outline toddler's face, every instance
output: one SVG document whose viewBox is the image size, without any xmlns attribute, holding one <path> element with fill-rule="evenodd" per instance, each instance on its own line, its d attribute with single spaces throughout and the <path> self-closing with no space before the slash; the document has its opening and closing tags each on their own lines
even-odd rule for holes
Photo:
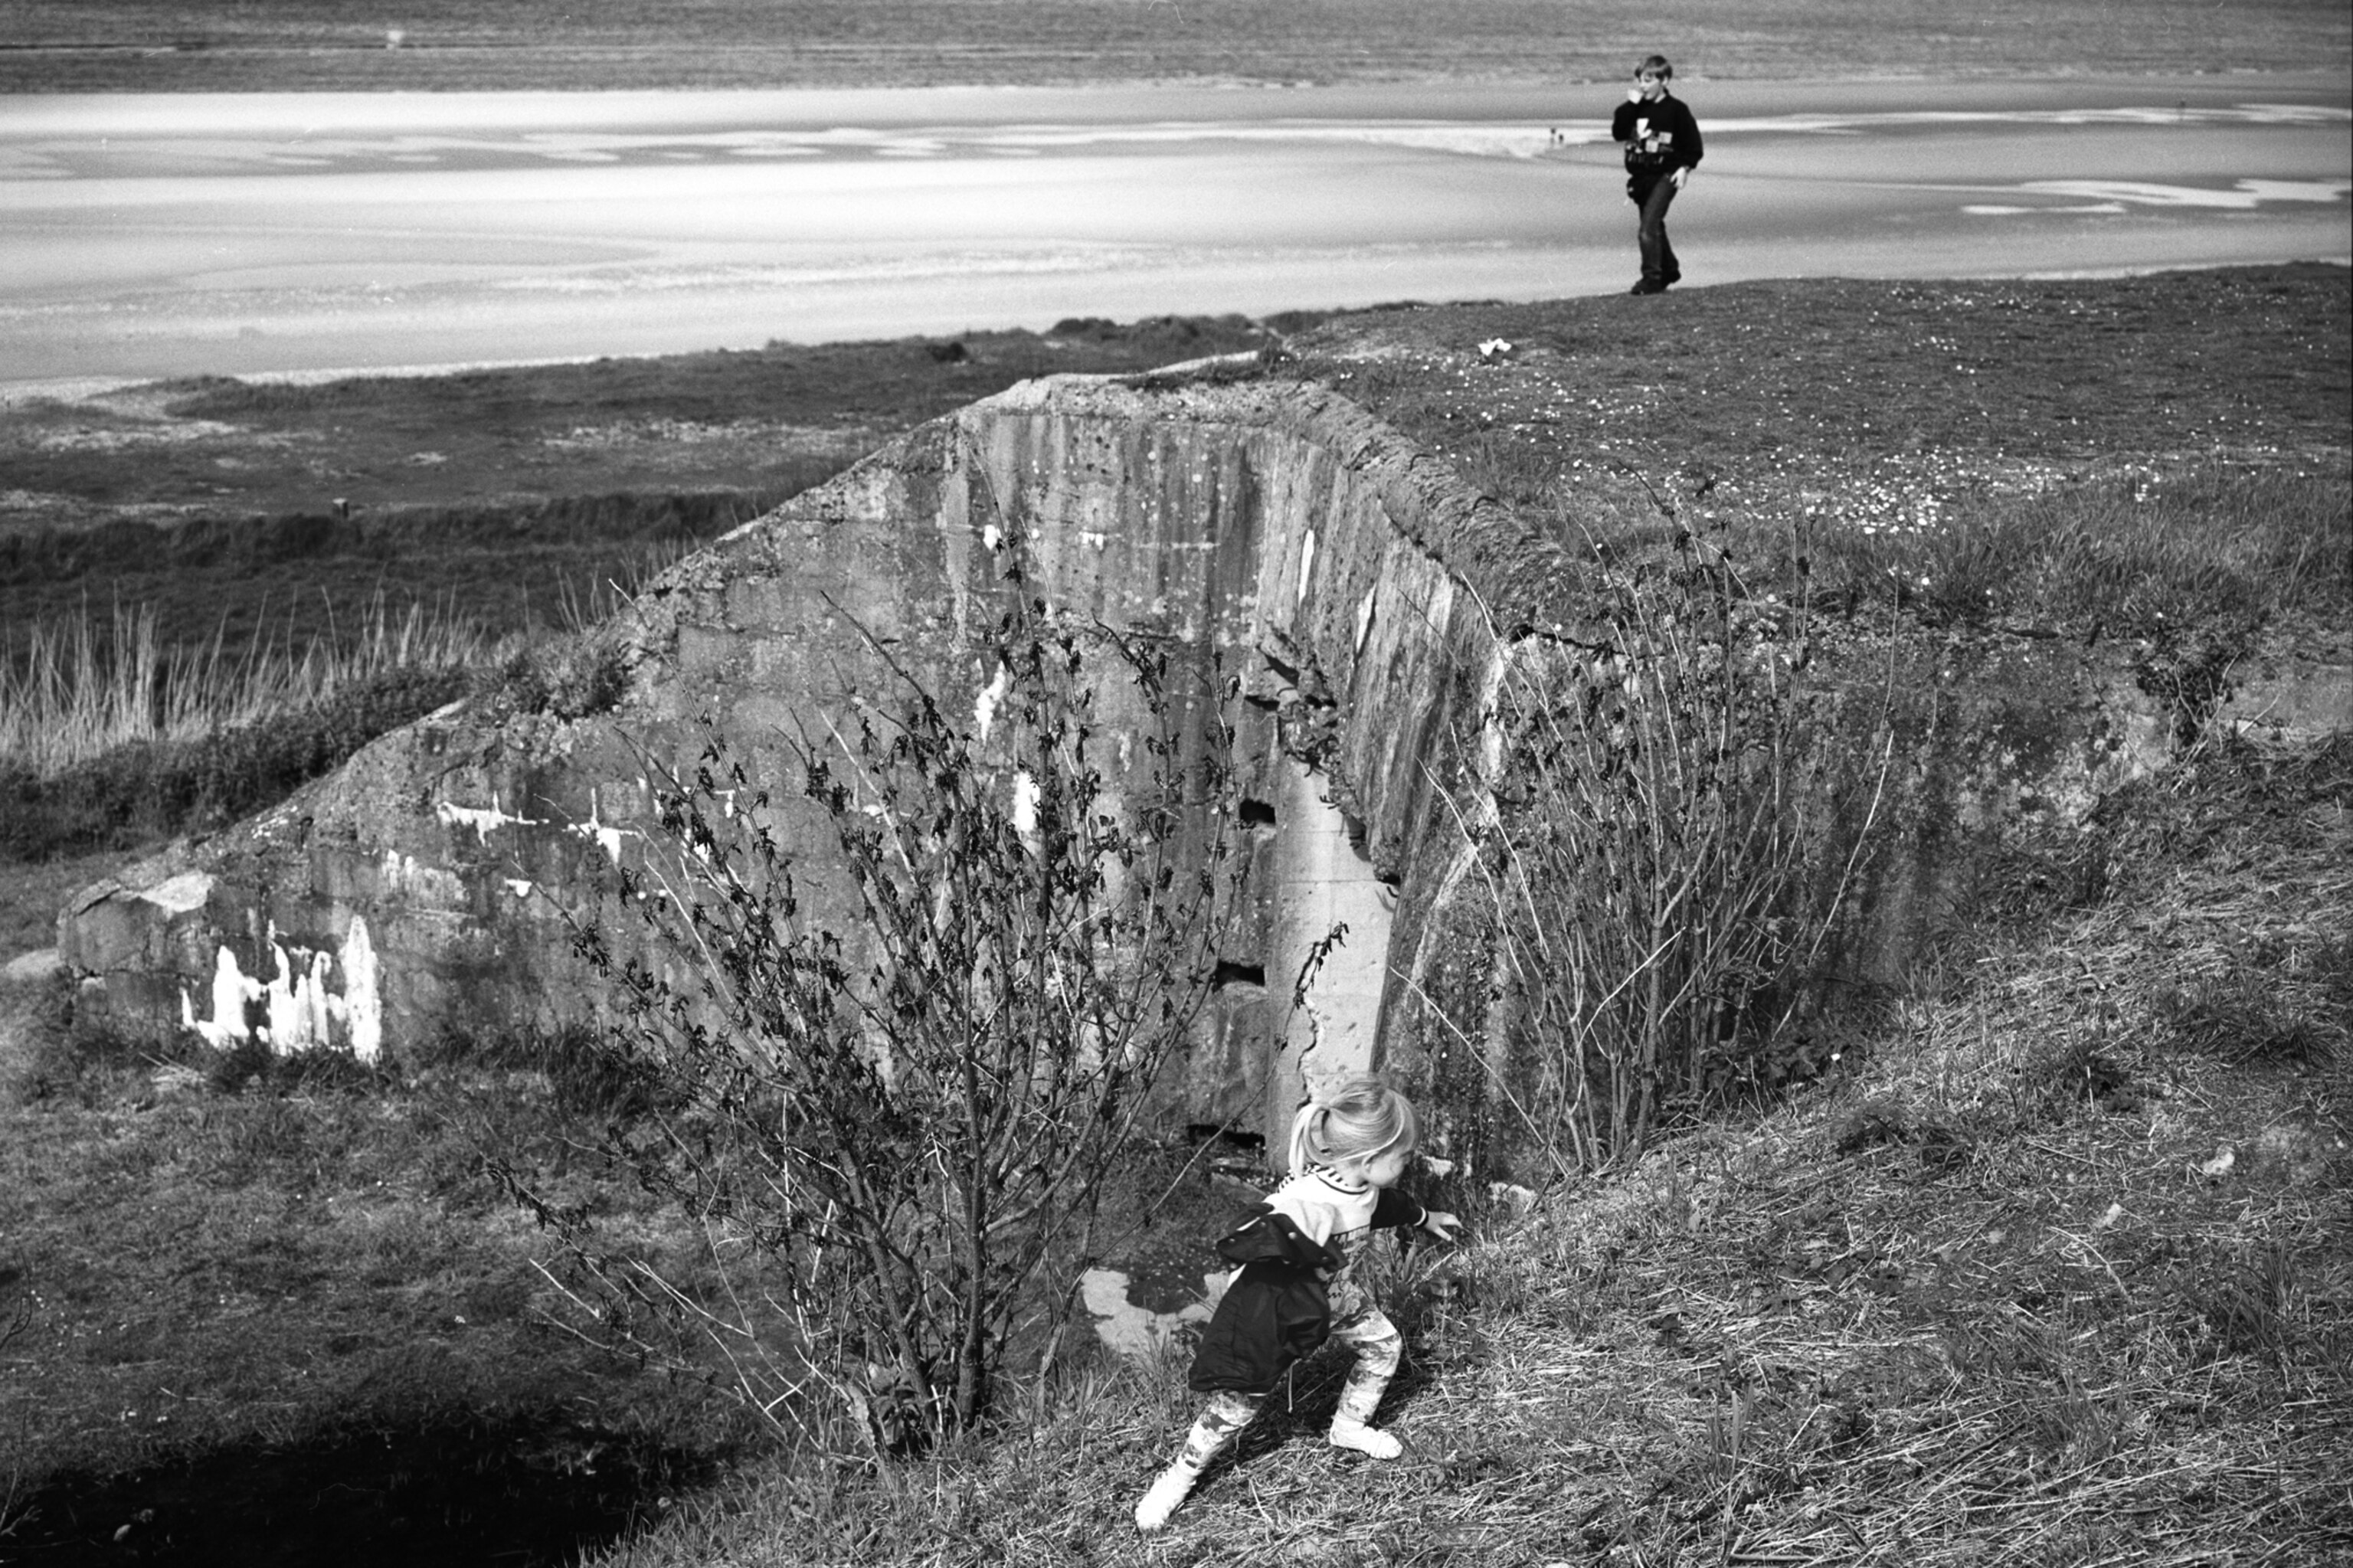
<svg viewBox="0 0 2353 1568">
<path fill-rule="evenodd" d="M 1392 1149 L 1375 1157 L 1362 1167 L 1362 1178 L 1373 1187 L 1388 1188 L 1400 1179 L 1411 1157 L 1411 1150 L 1407 1149 Z"/>
</svg>

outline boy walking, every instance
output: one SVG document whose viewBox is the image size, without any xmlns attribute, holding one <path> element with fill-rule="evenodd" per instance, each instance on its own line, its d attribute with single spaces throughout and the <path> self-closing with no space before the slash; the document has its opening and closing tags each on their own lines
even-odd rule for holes
<svg viewBox="0 0 2353 1568">
<path fill-rule="evenodd" d="M 1612 137 L 1623 147 L 1629 198 L 1638 207 L 1641 274 L 1630 291 L 1638 295 L 1660 293 L 1680 279 L 1681 271 L 1664 227 L 1667 209 L 1704 155 L 1701 133 L 1690 109 L 1669 92 L 1673 68 L 1662 56 L 1651 55 L 1637 67 L 1634 85 L 1613 116 Z"/>
</svg>

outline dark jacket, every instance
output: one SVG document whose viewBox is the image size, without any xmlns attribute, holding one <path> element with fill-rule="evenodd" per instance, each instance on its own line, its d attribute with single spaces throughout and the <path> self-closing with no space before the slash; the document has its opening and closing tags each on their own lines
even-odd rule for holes
<svg viewBox="0 0 2353 1568">
<path fill-rule="evenodd" d="M 1654 101 L 1620 103 L 1612 120 L 1612 139 L 1623 144 L 1625 165 L 1630 175 L 1651 181 L 1678 168 L 1694 167 L 1703 160 L 1704 143 L 1694 115 L 1682 101 L 1669 94 Z"/>
<path fill-rule="evenodd" d="M 1329 1334 L 1331 1317 L 1326 1279 L 1346 1266 L 1348 1259 L 1340 1250 L 1316 1244 L 1285 1215 L 1263 1206 L 1216 1245 L 1220 1256 L 1240 1266 L 1204 1331 L 1190 1369 L 1187 1386 L 1196 1393 L 1231 1391 L 1259 1395 L 1271 1393 L 1294 1362 L 1319 1349 Z M 1420 1223 L 1427 1212 L 1410 1200 L 1384 1190 L 1377 1202 L 1373 1222 L 1376 1227 Z"/>
</svg>

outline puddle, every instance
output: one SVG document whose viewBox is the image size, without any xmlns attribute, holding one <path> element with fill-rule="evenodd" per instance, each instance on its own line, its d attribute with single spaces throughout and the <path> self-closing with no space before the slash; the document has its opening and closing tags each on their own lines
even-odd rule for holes
<svg viewBox="0 0 2353 1568">
<path fill-rule="evenodd" d="M 1082 1277 L 1082 1298 L 1102 1342 L 1116 1353 L 1135 1358 L 1159 1354 L 1185 1328 L 1208 1322 L 1229 1278 L 1229 1268 L 1200 1236 L 1170 1234 L 1119 1258 L 1124 1267 L 1093 1269 Z"/>
<path fill-rule="evenodd" d="M 253 1445 L 211 1451 L 149 1470 L 104 1477 L 67 1472 L 9 1501 L 0 1561 L 74 1568 L 86 1564 L 169 1563 L 177 1568 L 408 1568 L 426 1562 L 446 1568 L 555 1568 L 659 1517 L 675 1497 L 715 1475 L 714 1460 L 663 1448 L 645 1438 L 543 1418 L 494 1423 L 461 1419 L 407 1428 L 370 1427 L 322 1435 L 298 1445 Z"/>
<path fill-rule="evenodd" d="M 1159 1190 L 1148 1222 L 1109 1255 L 1106 1266 L 1088 1271 L 1082 1278 L 1082 1299 L 1102 1344 L 1117 1354 L 1136 1358 L 1158 1355 L 1187 1330 L 1208 1322 L 1223 1293 L 1231 1268 L 1216 1252 L 1215 1241 L 1260 1203 L 1272 1181 L 1265 1168 L 1262 1139 L 1219 1125 L 1199 1125 L 1186 1129 L 1189 1146 L 1178 1181 L 1161 1188 L 1167 1173 L 1156 1172 L 1148 1185 Z"/>
<path fill-rule="evenodd" d="M 1206 1323 L 1212 1313 L 1214 1294 L 1224 1281 L 1222 1273 L 1206 1276 L 1195 1292 L 1199 1298 L 1171 1310 L 1158 1309 L 1133 1299 L 1137 1291 L 1128 1273 L 1101 1268 L 1088 1271 L 1082 1278 L 1082 1298 L 1103 1343 L 1116 1353 L 1140 1359 L 1159 1354 L 1187 1324 Z"/>
</svg>

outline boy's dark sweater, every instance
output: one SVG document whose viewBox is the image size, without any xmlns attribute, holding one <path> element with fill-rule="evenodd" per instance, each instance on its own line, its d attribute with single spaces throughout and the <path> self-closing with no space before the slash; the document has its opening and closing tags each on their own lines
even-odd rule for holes
<svg viewBox="0 0 2353 1568">
<path fill-rule="evenodd" d="M 1612 117 L 1612 139 L 1625 144 L 1625 162 L 1630 173 L 1652 174 L 1696 166 L 1702 160 L 1704 146 L 1694 116 L 1683 101 L 1668 94 L 1655 101 L 1620 102 Z M 1670 138 L 1667 147 L 1655 154 L 1643 153 L 1636 140 L 1636 123 L 1647 118 L 1652 134 L 1667 133 Z"/>
</svg>

